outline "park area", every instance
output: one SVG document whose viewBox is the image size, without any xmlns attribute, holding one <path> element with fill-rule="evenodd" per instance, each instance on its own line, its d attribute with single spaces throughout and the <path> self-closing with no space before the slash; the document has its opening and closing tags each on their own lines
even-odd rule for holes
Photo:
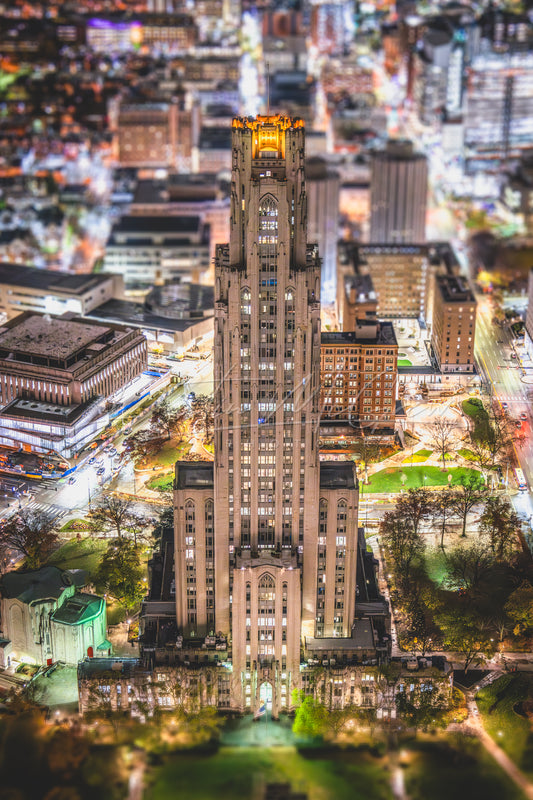
<svg viewBox="0 0 533 800">
<path fill-rule="evenodd" d="M 387 753 L 384 745 L 363 745 L 355 748 L 315 747 L 242 748 L 224 747 L 209 755 L 195 752 L 168 755 L 161 763 L 148 769 L 148 796 L 153 800 L 170 800 L 176 797 L 185 797 L 189 800 L 254 800 L 262 795 L 266 783 L 289 783 L 293 792 L 301 792 L 311 800 L 394 800 L 392 785 L 398 787 L 398 773 L 410 800 L 486 800 L 520 800 L 522 795 L 476 741 L 457 735 L 441 735 L 405 741 L 398 750 Z"/>
<path fill-rule="evenodd" d="M 450 468 L 444 471 L 440 467 L 432 466 L 403 466 L 399 468 L 387 468 L 374 473 L 369 478 L 369 483 L 361 486 L 363 494 L 399 492 L 405 489 L 438 486 L 459 485 L 463 480 L 467 480 L 471 477 L 477 477 L 481 474 L 475 469 L 459 467 Z M 452 476 L 450 481 L 448 475 Z"/>
<path fill-rule="evenodd" d="M 527 776 L 531 780 L 533 780 L 533 736 L 532 732 L 533 710 L 533 674 L 525 672 L 514 672 L 503 676 L 492 684 L 484 688 L 477 694 L 476 699 L 485 729 L 495 741 Z"/>
</svg>

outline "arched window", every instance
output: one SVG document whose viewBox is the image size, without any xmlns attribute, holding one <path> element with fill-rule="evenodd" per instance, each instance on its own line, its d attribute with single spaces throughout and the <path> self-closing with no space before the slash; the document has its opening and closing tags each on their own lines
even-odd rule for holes
<svg viewBox="0 0 533 800">
<path fill-rule="evenodd" d="M 259 231 L 258 240 L 259 244 L 276 244 L 278 240 L 278 206 L 274 197 L 267 195 L 261 201 L 259 207 Z"/>
</svg>

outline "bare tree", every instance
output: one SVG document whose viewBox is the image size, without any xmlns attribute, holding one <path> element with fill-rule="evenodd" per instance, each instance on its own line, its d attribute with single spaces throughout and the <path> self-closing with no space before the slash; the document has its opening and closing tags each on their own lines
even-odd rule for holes
<svg viewBox="0 0 533 800">
<path fill-rule="evenodd" d="M 122 499 L 106 493 L 92 510 L 92 529 L 98 532 L 103 531 L 120 539 L 127 534 L 132 535 L 136 544 L 138 538 L 146 527 L 146 520 L 135 511 L 132 500 Z"/>
<path fill-rule="evenodd" d="M 441 416 L 432 423 L 430 437 L 430 443 L 437 452 L 442 460 L 442 469 L 446 470 L 446 457 L 454 446 L 457 427 L 454 422 Z"/>
<path fill-rule="evenodd" d="M 453 496 L 453 506 L 457 515 L 462 521 L 462 537 L 466 537 L 466 525 L 468 515 L 476 505 L 486 498 L 487 494 L 487 490 L 481 479 L 476 476 L 471 476 L 463 479 L 454 489 Z"/>
<path fill-rule="evenodd" d="M 440 492 L 435 494 L 433 499 L 432 512 L 433 519 L 441 525 L 441 534 L 440 547 L 444 550 L 444 537 L 446 532 L 447 526 L 452 518 L 457 515 L 454 500 L 454 493 L 448 486 Z"/>
<path fill-rule="evenodd" d="M 11 550 L 21 554 L 25 557 L 25 566 L 30 569 L 39 569 L 57 545 L 58 539 L 53 518 L 45 512 L 22 509 L 14 516 L 9 518 L 0 529 L 0 550 L 7 556 Z"/>
<path fill-rule="evenodd" d="M 180 438 L 183 434 L 188 414 L 188 410 L 185 405 L 174 409 L 167 400 L 160 403 L 155 407 L 151 417 L 151 427 L 156 436 L 166 434 L 166 438 L 170 439 L 173 432 Z"/>
<path fill-rule="evenodd" d="M 422 524 L 431 517 L 433 509 L 433 500 L 432 495 L 428 489 L 424 488 L 410 489 L 407 492 L 400 495 L 396 503 L 395 512 L 404 523 L 412 528 L 415 535 L 419 535 Z"/>
<path fill-rule="evenodd" d="M 210 438 L 214 420 L 214 403 L 213 398 L 207 395 L 197 395 L 192 403 L 193 424 L 198 424 L 203 428 L 205 439 L 209 440 Z"/>
<path fill-rule="evenodd" d="M 493 555 L 498 561 L 506 561 L 515 550 L 518 543 L 518 535 L 521 528 L 521 520 L 513 510 L 508 500 L 498 496 L 492 496 L 487 499 L 486 505 L 480 520 L 480 531 L 488 540 L 488 544 Z"/>
</svg>

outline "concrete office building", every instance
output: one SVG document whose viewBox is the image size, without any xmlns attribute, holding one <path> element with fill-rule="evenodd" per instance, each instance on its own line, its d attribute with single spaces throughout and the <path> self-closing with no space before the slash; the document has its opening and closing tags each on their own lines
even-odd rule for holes
<svg viewBox="0 0 533 800">
<path fill-rule="evenodd" d="M 344 250 L 344 256 L 338 267 L 338 279 L 341 283 L 340 296 L 343 307 L 343 330 L 353 330 L 353 321 L 356 308 L 355 301 L 351 288 L 354 275 L 370 277 L 377 296 L 377 318 L 425 318 L 427 313 L 428 277 L 431 273 L 427 245 L 360 244 Z"/>
<path fill-rule="evenodd" d="M 412 143 L 406 140 L 389 140 L 384 150 L 374 152 L 371 163 L 370 216 L 370 242 L 375 243 L 391 243 L 400 244 L 423 243 L 425 238 L 428 180 L 428 168 L 426 156 L 415 151 Z"/>
<path fill-rule="evenodd" d="M 322 299 L 324 303 L 333 303 L 335 298 L 339 207 L 340 175 L 324 159 L 316 157 L 308 160 L 306 164 L 306 180 L 308 195 L 308 236 L 309 240 L 317 243 L 322 261 L 321 279 L 322 285 Z"/>
<path fill-rule="evenodd" d="M 476 318 L 476 301 L 472 290 L 463 277 L 448 275 L 435 275 L 435 285 L 433 315 L 432 345 L 441 373 L 475 373 L 474 358 L 474 349 Z"/>
<path fill-rule="evenodd" d="M 113 227 L 106 248 L 104 262 L 105 271 L 122 275 L 127 289 L 148 289 L 155 285 L 161 285 L 171 280 L 182 279 L 199 282 L 204 272 L 209 268 L 210 238 L 209 226 L 197 216 L 177 216 L 171 217 L 155 216 L 125 215 Z"/>
<path fill-rule="evenodd" d="M 0 314 L 4 315 L 6 321 L 26 311 L 58 315 L 67 312 L 83 315 L 91 311 L 99 305 L 113 299 L 123 297 L 123 282 L 121 276 L 102 273 L 93 275 L 68 275 L 51 270 L 45 270 L 13 264 L 0 263 Z"/>
</svg>

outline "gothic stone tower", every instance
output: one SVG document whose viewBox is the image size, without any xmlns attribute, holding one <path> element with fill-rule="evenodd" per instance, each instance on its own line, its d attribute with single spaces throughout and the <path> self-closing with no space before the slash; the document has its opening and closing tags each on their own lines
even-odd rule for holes
<svg viewBox="0 0 533 800">
<path fill-rule="evenodd" d="M 194 465 L 177 464 L 176 499 L 176 585 L 178 626 L 185 636 L 222 632 L 230 638 L 233 675 L 232 707 L 256 712 L 266 684 L 274 715 L 290 707 L 291 690 L 300 686 L 301 649 L 307 640 L 317 637 L 350 637 L 354 617 L 358 494 L 353 465 L 336 464 L 320 470 L 318 445 L 320 410 L 320 263 L 316 246 L 307 243 L 304 122 L 276 115 L 233 120 L 232 180 L 230 242 L 217 247 L 215 270 L 215 336 L 214 340 L 215 456 L 212 480 L 197 481 Z"/>
</svg>

